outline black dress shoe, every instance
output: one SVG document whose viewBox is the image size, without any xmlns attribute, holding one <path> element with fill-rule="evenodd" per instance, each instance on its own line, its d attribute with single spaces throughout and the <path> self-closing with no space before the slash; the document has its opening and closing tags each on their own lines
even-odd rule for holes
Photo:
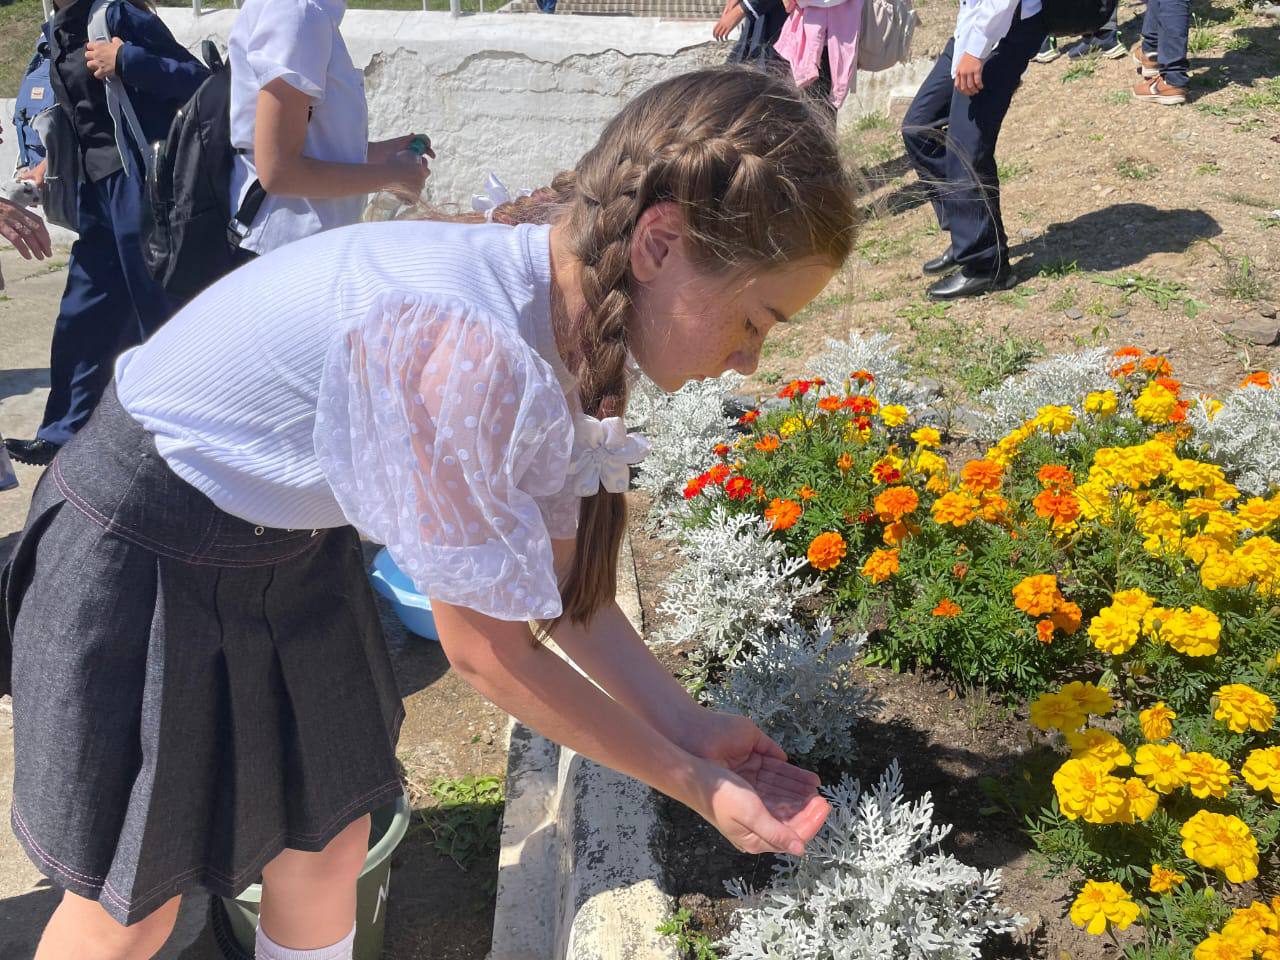
<svg viewBox="0 0 1280 960">
<path fill-rule="evenodd" d="M 927 291 L 928 299 L 936 301 L 947 301 L 961 298 L 981 295 L 989 292 L 1008 289 L 1015 285 L 1015 280 L 1012 270 L 1007 269 L 993 274 L 969 274 L 967 270 L 962 270 L 932 284 Z"/>
<path fill-rule="evenodd" d="M 957 263 L 953 256 L 952 250 L 949 246 L 945 252 L 941 255 L 924 263 L 921 271 L 926 275 L 943 275 L 951 272 L 957 267 Z"/>
<path fill-rule="evenodd" d="M 27 440 L 5 439 L 5 446 L 11 457 L 21 463 L 37 466 L 46 466 L 50 464 L 60 449 L 60 445 L 41 439 Z"/>
</svg>

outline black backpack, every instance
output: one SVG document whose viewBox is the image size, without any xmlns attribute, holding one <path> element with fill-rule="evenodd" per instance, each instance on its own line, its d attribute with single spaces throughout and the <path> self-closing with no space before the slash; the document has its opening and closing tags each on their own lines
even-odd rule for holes
<svg viewBox="0 0 1280 960">
<path fill-rule="evenodd" d="M 1117 0 L 1043 0 L 1042 9 L 1044 22 L 1050 36 L 1060 37 L 1093 34 L 1109 21 L 1117 9 Z"/>
<path fill-rule="evenodd" d="M 184 303 L 236 266 L 235 255 L 266 194 L 256 179 L 234 217 L 229 217 L 231 180 L 235 151 L 230 142 L 230 70 L 211 41 L 205 41 L 201 53 L 212 74 L 174 117 L 166 139 L 154 144 L 155 160 L 148 186 L 149 215 L 143 247 L 146 265 L 151 274 L 178 304 Z"/>
</svg>

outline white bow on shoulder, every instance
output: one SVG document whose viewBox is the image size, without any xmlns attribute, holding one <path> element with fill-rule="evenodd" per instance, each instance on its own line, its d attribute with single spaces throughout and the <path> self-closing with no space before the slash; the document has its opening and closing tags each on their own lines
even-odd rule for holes
<svg viewBox="0 0 1280 960">
<path fill-rule="evenodd" d="M 491 222 L 495 209 L 505 203 L 510 202 L 513 198 L 504 183 L 494 174 L 490 172 L 485 183 L 485 195 L 473 195 L 472 202 L 473 211 L 485 213 L 485 220 Z M 518 198 L 532 195 L 532 190 L 524 189 L 517 194 Z"/>
<path fill-rule="evenodd" d="M 575 435 L 568 476 L 566 483 L 577 497 L 592 496 L 602 489 L 615 493 L 624 493 L 629 488 L 630 466 L 643 460 L 650 450 L 649 440 L 638 434 L 628 434 L 622 417 L 610 417 L 603 420 L 584 415 L 575 420 Z"/>
</svg>

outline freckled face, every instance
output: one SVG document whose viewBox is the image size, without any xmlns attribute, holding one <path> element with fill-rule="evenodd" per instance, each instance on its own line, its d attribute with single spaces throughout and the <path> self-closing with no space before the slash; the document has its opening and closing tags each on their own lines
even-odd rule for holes
<svg viewBox="0 0 1280 960">
<path fill-rule="evenodd" d="M 671 392 L 691 380 L 716 377 L 730 370 L 749 375 L 757 368 L 764 339 L 777 324 L 788 320 L 812 301 L 836 273 L 832 266 L 815 258 L 728 277 L 700 274 L 681 252 L 667 258 L 658 277 L 640 287 L 636 297 L 636 315 L 631 333 L 632 352 L 641 369 L 661 388 Z"/>
</svg>

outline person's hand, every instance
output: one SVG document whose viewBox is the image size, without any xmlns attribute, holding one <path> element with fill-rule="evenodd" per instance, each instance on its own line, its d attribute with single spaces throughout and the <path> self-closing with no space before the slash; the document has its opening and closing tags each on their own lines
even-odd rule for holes
<svg viewBox="0 0 1280 960">
<path fill-rule="evenodd" d="M 785 853 L 802 857 L 806 844 L 819 830 L 829 811 L 829 804 L 815 792 L 816 777 L 775 758 L 755 754 L 736 772 L 709 760 L 698 761 L 695 794 L 690 806 L 717 829 L 736 849 L 749 853 Z"/>
<path fill-rule="evenodd" d="M 52 254 L 51 241 L 45 225 L 40 218 L 5 198 L 0 198 L 0 235 L 9 241 L 24 259 L 33 259 L 42 260 Z M 3 275 L 0 273 L 0 290 L 4 289 Z"/>
<path fill-rule="evenodd" d="M 90 72 L 96 79 L 103 81 L 116 75 L 117 67 L 117 54 L 124 41 L 114 36 L 110 41 L 88 42 L 85 48 L 85 54 L 87 66 Z"/>
<path fill-rule="evenodd" d="M 718 41 L 724 41 L 743 19 L 746 14 L 740 2 L 734 2 L 728 6 L 713 28 L 713 37 Z"/>
<path fill-rule="evenodd" d="M 398 153 L 409 150 L 414 140 L 420 138 L 428 144 L 425 156 L 435 160 L 436 155 L 430 146 L 430 138 L 423 134 L 412 133 L 381 141 L 371 141 L 368 145 L 367 160 L 371 163 L 387 163 Z"/>
<path fill-rule="evenodd" d="M 430 174 L 426 158 L 418 156 L 407 150 L 402 150 L 391 157 L 386 165 L 391 175 L 386 189 L 405 203 L 418 203 L 425 181 Z"/>
<path fill-rule="evenodd" d="M 26 181 L 32 183 L 37 190 L 42 189 L 45 179 L 45 174 L 47 167 L 47 160 L 42 160 L 36 166 L 32 167 L 24 168 L 15 174 L 16 179 Z"/>
<path fill-rule="evenodd" d="M 829 805 L 817 792 L 820 781 L 817 775 L 789 763 L 784 751 L 747 718 L 737 715 L 700 708 L 684 725 L 686 732 L 680 739 L 680 746 L 692 754 L 716 764 L 740 778 L 754 789 L 770 815 L 793 831 L 804 842 L 808 842 L 821 826 L 829 810 Z"/>
<path fill-rule="evenodd" d="M 968 96 L 974 96 L 983 89 L 982 79 L 983 61 L 971 54 L 965 53 L 960 59 L 957 65 L 954 86 L 961 93 Z"/>
</svg>

